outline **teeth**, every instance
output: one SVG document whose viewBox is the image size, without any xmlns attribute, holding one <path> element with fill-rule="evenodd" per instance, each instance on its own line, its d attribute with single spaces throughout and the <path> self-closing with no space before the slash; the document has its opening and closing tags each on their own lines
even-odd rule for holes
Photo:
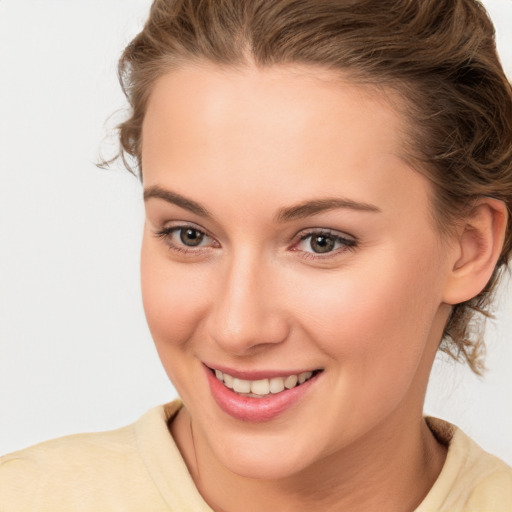
<svg viewBox="0 0 512 512">
<path fill-rule="evenodd" d="M 299 384 L 302 384 L 312 376 L 312 372 L 304 372 L 300 374 L 299 373 L 298 380 Z"/>
<path fill-rule="evenodd" d="M 298 381 L 298 376 L 296 375 L 290 375 L 285 379 L 284 384 L 285 388 L 290 389 L 296 386 L 296 385 Z"/>
<path fill-rule="evenodd" d="M 235 378 L 218 370 L 215 370 L 216 377 L 219 381 L 223 382 L 225 386 L 241 394 L 247 394 L 256 395 L 260 397 L 267 395 L 280 393 L 286 389 L 291 389 L 298 384 L 302 384 L 311 378 L 313 374 L 311 371 L 303 372 L 297 375 L 291 375 L 287 377 L 277 377 L 269 379 L 263 379 L 252 381 Z"/>
<path fill-rule="evenodd" d="M 224 374 L 223 377 L 223 381 L 226 387 L 233 389 L 234 379 L 234 378 L 227 374 Z"/>
<path fill-rule="evenodd" d="M 279 378 L 271 378 L 269 382 L 270 386 L 270 389 L 271 393 L 278 393 L 284 390 L 285 388 L 284 384 L 284 380 L 285 379 L 277 377 Z"/>
<path fill-rule="evenodd" d="M 233 390 L 238 393 L 250 393 L 251 389 L 251 381 L 244 380 L 236 378 L 234 378 L 233 385 Z"/>
<path fill-rule="evenodd" d="M 270 390 L 269 380 L 267 379 L 261 379 L 263 380 L 252 381 L 251 384 L 251 392 L 258 395 L 265 395 L 269 394 Z"/>
</svg>

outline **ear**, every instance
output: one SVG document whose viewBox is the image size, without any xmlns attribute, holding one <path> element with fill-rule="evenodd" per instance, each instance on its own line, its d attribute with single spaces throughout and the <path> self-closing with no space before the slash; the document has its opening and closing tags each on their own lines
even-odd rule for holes
<svg viewBox="0 0 512 512">
<path fill-rule="evenodd" d="M 506 205 L 502 201 L 491 198 L 483 197 L 478 200 L 468 215 L 461 221 L 452 254 L 454 263 L 450 273 L 443 298 L 445 303 L 453 305 L 469 300 L 479 294 L 485 287 L 492 275 L 503 246 L 508 218 Z"/>
</svg>

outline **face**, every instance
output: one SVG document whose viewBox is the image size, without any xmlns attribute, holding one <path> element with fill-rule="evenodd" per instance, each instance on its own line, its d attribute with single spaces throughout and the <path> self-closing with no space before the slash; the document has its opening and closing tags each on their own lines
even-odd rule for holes
<svg viewBox="0 0 512 512">
<path fill-rule="evenodd" d="M 374 437 L 419 420 L 430 367 L 448 313 L 442 299 L 448 269 L 443 244 L 432 220 L 429 182 L 401 159 L 401 135 L 405 130 L 403 121 L 381 95 L 305 67 L 224 70 L 207 65 L 185 67 L 159 78 L 151 95 L 143 127 L 142 163 L 146 210 L 141 266 L 144 307 L 160 358 L 185 405 L 196 434 L 219 463 L 235 473 L 258 478 L 283 478 L 350 450 Z"/>
</svg>

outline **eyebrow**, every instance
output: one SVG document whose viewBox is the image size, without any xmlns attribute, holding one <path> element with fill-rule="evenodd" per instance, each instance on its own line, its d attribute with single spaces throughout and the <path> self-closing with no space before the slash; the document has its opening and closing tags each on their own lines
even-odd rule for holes
<svg viewBox="0 0 512 512">
<path fill-rule="evenodd" d="M 365 212 L 381 212 L 380 208 L 374 205 L 362 202 L 359 202 L 344 198 L 326 198 L 307 201 L 302 202 L 296 205 L 279 209 L 274 218 L 275 222 L 280 223 L 304 218 L 318 214 L 322 212 L 337 209 L 350 209 Z M 208 210 L 198 202 L 187 198 L 175 192 L 157 186 L 153 186 L 144 190 L 144 201 L 154 198 L 158 198 L 187 210 L 201 217 L 212 218 L 212 216 Z"/>
<path fill-rule="evenodd" d="M 293 206 L 280 209 L 275 217 L 276 222 L 284 222 L 292 220 L 305 218 L 326 211 L 337 209 L 350 209 L 365 212 L 381 212 L 380 208 L 374 205 L 343 198 L 327 198 L 315 200 L 306 201 Z"/>
<path fill-rule="evenodd" d="M 144 190 L 144 202 L 152 198 L 158 198 L 170 203 L 176 205 L 197 215 L 202 217 L 211 218 L 212 216 L 207 209 L 198 203 L 175 192 L 157 186 L 153 186 Z"/>
</svg>

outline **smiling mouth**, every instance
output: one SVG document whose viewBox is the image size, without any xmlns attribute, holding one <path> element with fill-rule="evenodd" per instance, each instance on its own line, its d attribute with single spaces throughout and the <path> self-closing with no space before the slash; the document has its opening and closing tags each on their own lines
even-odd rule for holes
<svg viewBox="0 0 512 512">
<path fill-rule="evenodd" d="M 237 378 L 219 370 L 210 368 L 218 380 L 224 384 L 224 386 L 233 391 L 239 395 L 254 398 L 266 398 L 272 395 L 278 394 L 284 391 L 300 386 L 312 378 L 323 370 L 320 369 L 312 371 L 307 371 L 282 377 L 267 378 L 256 380 L 248 380 Z"/>
</svg>

